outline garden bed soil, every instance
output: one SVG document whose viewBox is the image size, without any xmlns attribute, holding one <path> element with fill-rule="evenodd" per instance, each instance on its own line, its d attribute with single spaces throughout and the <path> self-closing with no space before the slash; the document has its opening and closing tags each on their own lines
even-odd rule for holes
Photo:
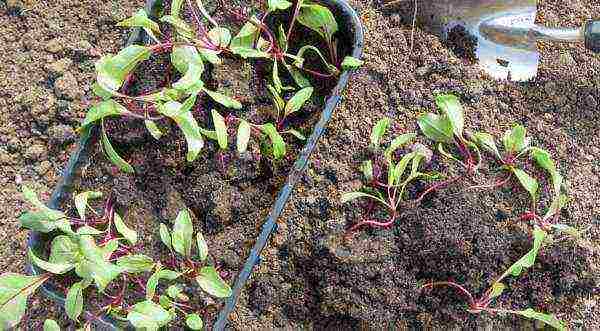
<svg viewBox="0 0 600 331">
<path fill-rule="evenodd" d="M 235 151 L 235 137 L 237 125 L 229 128 L 229 150 L 221 151 L 215 141 L 205 140 L 204 150 L 194 162 L 185 163 L 187 147 L 185 139 L 176 124 L 166 119 L 156 121 L 166 134 L 157 142 L 145 128 L 143 121 L 124 118 L 105 119 L 106 132 L 114 147 L 135 168 L 135 175 L 123 174 L 107 159 L 98 140 L 98 129 L 93 135 L 89 154 L 61 204 L 61 210 L 70 210 L 75 217 L 72 199 L 73 194 L 85 191 L 99 191 L 116 202 L 118 211 L 128 226 L 137 231 L 141 247 L 135 251 L 147 255 L 164 264 L 170 259 L 170 254 L 160 241 L 159 224 L 164 222 L 170 228 L 179 211 L 187 207 L 191 212 L 195 230 L 202 232 L 208 244 L 211 260 L 226 281 L 232 285 L 252 247 L 304 142 L 291 136 L 285 136 L 287 151 L 283 160 L 274 160 L 264 152 L 266 142 L 252 138 L 247 152 L 239 155 Z M 201 126 L 207 129 L 211 128 L 210 110 L 215 109 L 224 117 L 231 114 L 257 124 L 272 123 L 273 106 L 266 85 L 271 76 L 270 64 L 265 61 L 248 62 L 223 54 L 223 64 L 219 66 L 208 65 L 203 79 L 209 89 L 235 97 L 244 105 L 241 110 L 228 109 L 211 100 L 206 94 L 200 96 L 191 110 Z M 168 55 L 158 54 L 143 62 L 136 70 L 128 95 L 138 95 L 148 93 L 162 87 L 167 75 L 172 82 L 180 78 L 170 63 Z M 309 136 L 321 114 L 324 102 L 338 78 L 312 80 L 315 91 L 306 106 L 287 120 L 288 125 Z M 193 299 L 189 304 L 199 309 L 209 329 L 223 304 L 222 300 L 214 300 L 190 283 L 187 288 L 192 290 L 189 294 Z M 290 54 L 306 43 L 326 48 L 316 35 L 298 24 L 290 42 Z M 90 312 L 99 311 L 107 301 L 92 289 L 84 297 Z M 338 54 L 343 56 L 349 52 L 351 46 L 346 35 L 339 33 Z M 50 281 L 64 293 L 75 280 L 68 276 Z M 143 293 L 135 293 L 133 284 L 125 291 L 126 302 L 133 303 L 143 300 Z M 234 32 L 240 29 L 240 24 L 227 24 L 229 17 L 219 15 L 221 9 L 216 7 L 215 18 Z M 107 288 L 107 293 L 118 293 L 121 287 L 120 282 L 115 281 Z M 285 85 L 293 85 L 293 80 L 279 72 Z M 168 35 L 169 27 L 161 23 L 161 30 Z M 307 66 L 318 66 L 318 62 L 307 61 Z M 172 327 L 185 327 L 178 320 Z M 164 290 L 169 283 L 159 285 Z M 144 283 L 148 274 L 141 278 Z"/>
<path fill-rule="evenodd" d="M 278 223 L 278 230 L 263 254 L 230 320 L 232 329 L 312 328 L 317 329 L 379 329 L 383 326 L 423 329 L 476 328 L 500 329 L 533 327 L 533 322 L 513 317 L 465 314 L 463 301 L 455 292 L 439 289 L 426 295 L 416 290 L 420 281 L 453 279 L 480 294 L 492 279 L 530 248 L 531 242 L 525 226 L 516 220 L 528 196 L 514 184 L 509 191 L 464 193 L 460 187 L 437 193 L 424 207 L 404 216 L 391 230 L 364 231 L 344 241 L 345 229 L 361 217 L 357 204 L 341 204 L 338 197 L 361 186 L 358 168 L 366 149 L 371 126 L 385 114 L 394 119 L 394 133 L 417 132 L 415 121 L 421 113 L 434 110 L 433 96 L 441 91 L 455 93 L 465 105 L 468 128 L 490 131 L 498 136 L 514 122 L 525 124 L 536 145 L 549 149 L 558 161 L 572 200 L 561 218 L 565 223 L 589 230 L 578 243 L 565 242 L 542 250 L 534 267 L 518 279 L 509 278 L 509 289 L 495 304 L 506 308 L 533 308 L 554 313 L 575 325 L 591 329 L 600 329 L 600 228 L 600 133 L 597 124 L 600 119 L 600 57 L 589 53 L 580 45 L 541 45 L 542 61 L 537 79 L 529 83 L 496 82 L 446 48 L 439 39 L 417 27 L 411 51 L 411 0 L 400 3 L 401 13 L 382 8 L 380 1 L 352 0 L 348 2 L 359 11 L 366 30 L 365 64 L 353 77 L 343 103 L 334 116 L 327 133 L 312 156 L 310 165 Z M 144 187 L 155 177 L 144 177 L 144 181 L 115 173 L 100 155 L 96 164 L 87 168 L 88 188 L 115 185 L 115 197 L 142 211 L 129 215 L 151 224 L 174 217 L 157 211 Z M 163 187 L 155 190 L 163 195 L 160 206 L 189 203 L 191 207 L 211 204 L 217 194 L 200 185 L 198 193 L 181 190 L 184 180 L 167 172 L 182 174 L 188 167 L 181 167 L 185 147 L 182 143 L 173 164 L 166 164 L 161 155 L 151 162 L 164 166 Z M 600 4 L 591 0 L 541 0 L 539 22 L 551 26 L 579 26 L 600 11 Z M 15 216 L 8 211 L 20 210 L 22 205 L 11 200 L 3 216 L 13 226 L 7 230 L 6 244 L 18 249 L 3 249 L 7 271 L 23 265 L 23 260 L 14 259 L 12 252 L 23 252 L 23 235 L 16 236 Z M 209 240 L 209 250 L 224 252 L 221 263 L 240 264 L 248 247 L 224 237 L 223 241 Z M 22 173 L 26 182 L 40 180 L 32 169 L 23 172 L 15 169 L 38 167 L 34 161 L 24 161 L 25 147 L 12 152 L 18 161 L 1 169 L 11 176 Z M 25 325 L 34 327 L 44 321 L 38 316 L 59 316 L 48 301 L 35 296 Z M 256 209 L 230 225 L 247 224 L 246 232 L 255 234 L 266 210 Z M 195 161 L 191 174 L 217 172 L 209 159 Z M 8 113 L 11 124 L 20 122 L 24 113 L 15 108 Z M 206 213 L 196 211 L 196 220 L 216 213 L 216 205 L 207 207 Z M 43 129 L 41 139 L 66 155 L 65 148 L 52 145 Z M 257 195 L 253 205 L 273 202 Z M 234 192 L 242 188 L 228 182 L 223 187 Z M 213 230 L 204 219 L 200 221 L 206 234 Z M 29 130 L 36 125 L 24 121 L 19 129 Z M 8 19 L 8 26 L 18 26 L 16 17 Z M 44 36 L 48 31 L 39 28 L 33 32 Z M 145 167 L 138 163 L 137 170 L 144 174 Z M 39 22 L 28 20 L 30 26 L 37 27 Z M 24 92 L 8 86 L 13 94 Z M 174 212 L 178 207 L 160 208 Z M 247 237 L 233 233 L 240 241 Z M 148 229 L 155 237 L 157 228 Z M 212 178 L 208 185 L 218 185 Z"/>
</svg>

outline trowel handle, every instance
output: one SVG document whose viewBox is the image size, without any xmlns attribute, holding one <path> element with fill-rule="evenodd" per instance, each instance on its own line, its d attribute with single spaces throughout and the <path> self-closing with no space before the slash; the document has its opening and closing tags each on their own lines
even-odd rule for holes
<svg viewBox="0 0 600 331">
<path fill-rule="evenodd" d="M 585 34 L 585 44 L 588 49 L 596 53 L 600 53 L 600 20 L 594 20 L 586 22 L 585 28 L 584 36 Z"/>
</svg>

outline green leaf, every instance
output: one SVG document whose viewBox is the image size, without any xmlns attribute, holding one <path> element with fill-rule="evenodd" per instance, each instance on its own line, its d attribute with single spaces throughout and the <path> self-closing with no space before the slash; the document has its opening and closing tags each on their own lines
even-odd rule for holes
<svg viewBox="0 0 600 331">
<path fill-rule="evenodd" d="M 533 248 L 526 254 L 516 262 L 509 268 L 507 272 L 515 277 L 520 275 L 524 268 L 530 268 L 535 262 L 538 253 L 540 249 L 547 234 L 537 226 L 535 226 L 533 234 L 534 236 L 534 241 Z"/>
<path fill-rule="evenodd" d="M 230 44 L 230 49 L 241 48 L 247 48 L 252 49 L 254 46 L 254 42 L 258 39 L 259 35 L 259 31 L 256 25 L 249 21 L 250 22 L 246 22 L 239 32 L 232 40 Z M 255 17 L 250 18 L 258 23 Z"/>
<path fill-rule="evenodd" d="M 366 193 L 360 192 L 350 192 L 342 195 L 341 199 L 341 203 L 348 203 L 346 202 L 352 201 L 359 198 L 367 198 L 375 200 L 381 202 L 386 205 L 388 204 L 380 198 L 377 197 Z"/>
<path fill-rule="evenodd" d="M 77 275 L 84 279 L 92 279 L 100 292 L 103 292 L 107 285 L 113 280 L 120 275 L 122 269 L 115 265 L 106 261 L 108 257 L 105 250 L 97 246 L 92 236 L 84 236 L 79 236 L 79 248 L 83 258 L 79 261 L 75 267 L 75 271 Z"/>
<path fill-rule="evenodd" d="M 193 31 L 189 25 L 186 22 L 179 18 L 171 15 L 166 15 L 162 17 L 161 16 L 160 21 L 172 25 L 178 35 L 186 39 L 192 39 L 194 35 Z"/>
<path fill-rule="evenodd" d="M 106 100 L 92 107 L 87 111 L 86 116 L 82 123 L 82 128 L 85 128 L 89 126 L 99 120 L 101 120 L 107 117 L 123 115 L 129 113 L 129 112 L 125 107 L 113 100 Z"/>
<path fill-rule="evenodd" d="M 292 77 L 294 81 L 300 88 L 311 87 L 311 84 L 308 78 L 306 78 L 302 72 L 295 67 L 289 64 L 285 63 L 284 64 L 284 65 Z"/>
<path fill-rule="evenodd" d="M 157 39 L 154 33 L 160 34 L 160 28 L 158 24 L 150 19 L 144 9 L 140 9 L 135 15 L 118 23 L 117 26 L 124 27 L 142 27 L 146 32 L 149 35 L 155 40 Z"/>
<path fill-rule="evenodd" d="M 133 306 L 127 315 L 127 319 L 136 329 L 157 330 L 162 327 L 167 325 L 172 319 L 172 317 L 170 313 L 159 305 L 149 300 L 137 303 Z"/>
<path fill-rule="evenodd" d="M 173 0 L 170 5 L 170 16 L 177 18 L 179 17 L 181 10 L 182 5 L 185 0 Z"/>
<path fill-rule="evenodd" d="M 417 122 L 423 134 L 433 141 L 445 143 L 452 143 L 454 140 L 454 135 L 453 131 L 452 124 L 449 119 L 445 116 L 441 116 L 433 113 L 428 113 L 420 117 Z"/>
<path fill-rule="evenodd" d="M 46 319 L 43 325 L 43 331 L 60 331 L 60 327 L 57 322 L 51 319 Z"/>
<path fill-rule="evenodd" d="M 72 285 L 67 294 L 65 302 L 65 310 L 68 317 L 73 320 L 77 321 L 83 310 L 83 280 Z"/>
<path fill-rule="evenodd" d="M 350 56 L 346 56 L 342 62 L 341 67 L 345 70 L 355 69 L 358 68 L 364 64 L 364 61 L 361 60 Z"/>
<path fill-rule="evenodd" d="M 86 225 L 87 226 L 83 226 L 77 229 L 76 234 L 81 235 L 98 235 L 104 233 L 104 231 L 101 231 L 97 229 Z"/>
<path fill-rule="evenodd" d="M 49 208 L 45 205 L 38 199 L 37 194 L 26 186 L 22 186 L 22 193 L 25 200 L 44 214 L 48 219 L 53 221 L 61 219 L 66 218 L 65 213 Z"/>
<path fill-rule="evenodd" d="M 279 10 L 285 10 L 292 6 L 292 3 L 286 0 L 268 0 L 268 10 L 269 12 L 273 12 Z"/>
<path fill-rule="evenodd" d="M 201 288 L 206 292 L 211 295 L 220 298 L 225 298 L 231 296 L 232 291 L 228 284 L 224 282 L 213 266 L 206 266 L 201 268 L 199 274 L 196 278 L 196 280 Z"/>
<path fill-rule="evenodd" d="M 73 238 L 69 236 L 63 235 L 59 235 L 52 240 L 49 259 L 49 263 L 60 264 L 75 264 L 81 260 L 82 256 L 80 252 L 78 242 Z"/>
<path fill-rule="evenodd" d="M 161 240 L 167 247 L 170 251 L 172 248 L 172 241 L 171 236 L 169 230 L 165 224 L 161 223 L 160 225 L 159 232 Z"/>
<path fill-rule="evenodd" d="M 208 255 L 208 247 L 206 242 L 202 234 L 203 233 L 198 232 L 196 235 L 196 239 L 198 254 L 201 261 L 205 261 L 207 259 Z"/>
<path fill-rule="evenodd" d="M 138 254 L 134 255 L 129 255 L 123 256 L 118 259 L 116 264 L 120 267 L 125 271 L 129 273 L 136 273 L 149 272 L 153 269 L 155 264 L 152 258 L 142 254 Z"/>
<path fill-rule="evenodd" d="M 191 256 L 191 252 L 193 232 L 193 226 L 190 215 L 189 210 L 185 209 L 179 212 L 174 224 L 172 235 L 172 245 L 174 250 L 180 254 L 187 257 Z"/>
<path fill-rule="evenodd" d="M 269 53 L 252 48 L 244 47 L 234 47 L 230 49 L 232 53 L 240 56 L 245 59 L 252 58 L 270 58 L 271 56 Z"/>
<path fill-rule="evenodd" d="M 117 91 L 122 85 L 128 74 L 142 61 L 149 59 L 152 51 L 147 47 L 136 45 L 131 45 L 121 50 L 118 54 L 111 56 L 104 56 L 95 64 L 97 75 L 97 83 L 103 88 L 109 91 Z"/>
<path fill-rule="evenodd" d="M 183 289 L 181 285 L 175 284 L 176 285 L 171 285 L 167 288 L 166 292 L 168 296 L 174 299 L 178 299 L 179 295 L 182 293 Z"/>
<path fill-rule="evenodd" d="M 490 299 L 498 297 L 502 294 L 506 287 L 503 283 L 497 282 L 495 282 L 492 286 L 489 296 Z"/>
<path fill-rule="evenodd" d="M 409 163 L 409 162 L 413 161 L 417 157 L 417 153 L 413 152 L 412 152 L 403 156 L 403 157 L 400 161 L 394 168 L 391 176 L 389 176 L 388 181 L 388 185 L 394 185 L 400 182 L 400 180 L 404 174 L 405 171 Z"/>
<path fill-rule="evenodd" d="M 306 138 L 302 133 L 297 130 L 293 129 L 289 129 L 283 133 L 288 133 L 293 135 L 295 137 L 300 140 L 306 140 Z"/>
<path fill-rule="evenodd" d="M 45 261 L 37 257 L 34 253 L 30 247 L 28 250 L 28 256 L 32 263 L 37 266 L 44 270 L 45 270 L 54 274 L 63 274 L 73 269 L 75 265 L 73 263 L 63 262 L 58 262 L 54 263 Z"/>
<path fill-rule="evenodd" d="M 155 297 L 156 288 L 160 279 L 174 280 L 181 276 L 181 274 L 171 270 L 164 269 L 158 270 L 148 279 L 146 286 L 146 300 L 151 300 Z"/>
<path fill-rule="evenodd" d="M 478 132 L 473 135 L 473 142 L 485 150 L 489 152 L 494 154 L 498 159 L 502 159 L 502 158 L 496 145 L 494 136 L 488 133 L 484 132 Z"/>
<path fill-rule="evenodd" d="M 106 243 L 101 247 L 102 253 L 104 260 L 109 260 L 113 253 L 118 249 L 119 245 L 119 239 L 112 239 Z"/>
<path fill-rule="evenodd" d="M 188 314 L 186 317 L 186 325 L 192 330 L 202 330 L 204 325 L 202 320 L 200 316 L 196 314 Z"/>
<path fill-rule="evenodd" d="M 295 112 L 301 109 L 304 105 L 311 97 L 314 90 L 312 87 L 306 87 L 299 91 L 291 98 L 287 101 L 285 108 L 285 117 L 286 117 Z"/>
<path fill-rule="evenodd" d="M 309 51 L 315 53 L 322 62 L 325 67 L 326 67 L 328 72 L 334 75 L 338 75 L 340 73 L 338 69 L 333 65 L 329 63 L 325 57 L 318 48 L 311 45 L 307 45 L 300 48 L 296 56 L 296 59 L 293 65 L 299 68 L 303 68 L 304 59 L 305 55 L 303 54 Z"/>
<path fill-rule="evenodd" d="M 230 43 L 231 39 L 231 35 L 230 31 L 226 28 L 222 27 L 215 27 L 208 32 L 208 36 L 213 44 L 218 47 L 221 48 L 226 48 Z"/>
<path fill-rule="evenodd" d="M 102 192 L 94 191 L 87 191 L 76 195 L 74 199 L 76 208 L 81 219 L 85 220 L 86 209 L 88 205 L 88 200 L 91 199 L 97 199 L 102 197 Z"/>
<path fill-rule="evenodd" d="M 158 107 L 159 112 L 175 121 L 183 133 L 186 139 L 188 148 L 186 158 L 188 162 L 194 161 L 197 157 L 204 145 L 204 141 L 199 131 L 199 127 L 190 110 L 196 102 L 196 95 L 192 95 L 182 104 L 173 100 Z"/>
<path fill-rule="evenodd" d="M 464 127 L 464 118 L 463 109 L 457 97 L 453 95 L 438 95 L 435 99 L 436 103 L 441 110 L 443 114 L 447 117 L 452 127 L 453 132 L 457 136 L 461 138 Z"/>
<path fill-rule="evenodd" d="M 288 44 L 287 35 L 282 24 L 280 24 L 278 28 L 277 35 L 277 39 L 279 47 L 284 53 L 287 52 L 288 48 Z"/>
<path fill-rule="evenodd" d="M 212 109 L 211 113 L 216 134 L 218 143 L 221 150 L 226 150 L 228 146 L 228 134 L 227 127 L 225 123 L 224 119 L 216 110 Z"/>
<path fill-rule="evenodd" d="M 512 167 L 511 170 L 516 177 L 517 177 L 523 188 L 525 188 L 531 197 L 532 201 L 537 201 L 537 193 L 539 186 L 539 184 L 537 180 L 529 175 L 524 171 L 520 169 Z"/>
<path fill-rule="evenodd" d="M 60 227 L 65 228 L 70 226 L 68 221 L 66 219 L 54 220 L 50 219 L 45 212 L 26 212 L 19 216 L 19 220 L 21 227 L 29 229 L 35 231 L 45 233 L 49 233 Z"/>
<path fill-rule="evenodd" d="M 12 273 L 4 273 L 0 275 L 0 327 L 7 329 L 15 327 L 22 318 L 27 307 L 27 301 L 29 296 L 36 291 L 36 289 L 46 281 L 48 277 L 44 275 L 36 276 L 29 276 Z"/>
<path fill-rule="evenodd" d="M 131 229 L 124 223 L 122 219 L 118 213 L 114 213 L 114 224 L 117 231 L 119 233 L 128 241 L 134 246 L 137 242 L 137 232 Z"/>
<path fill-rule="evenodd" d="M 393 153 L 399 148 L 411 142 L 416 138 L 416 134 L 414 133 L 406 133 L 408 134 L 403 134 L 397 137 L 391 142 L 390 146 L 386 149 L 384 153 L 385 157 L 388 161 L 392 159 Z"/>
<path fill-rule="evenodd" d="M 364 161 L 361 165 L 361 170 L 365 178 L 368 182 L 371 182 L 373 179 L 373 168 L 371 159 L 366 161 Z"/>
<path fill-rule="evenodd" d="M 175 67 L 184 76 L 172 85 L 174 89 L 192 94 L 202 89 L 204 85 L 201 79 L 202 74 L 204 71 L 204 65 L 201 57 L 196 48 L 192 46 L 185 45 L 183 46 L 176 46 L 171 53 L 171 62 Z"/>
<path fill-rule="evenodd" d="M 512 130 L 508 130 L 505 134 L 502 139 L 505 151 L 511 155 L 516 155 L 523 151 L 527 147 L 529 146 L 529 139 L 526 138 L 526 129 L 520 125 L 515 125 Z"/>
<path fill-rule="evenodd" d="M 161 130 L 154 121 L 149 120 L 145 120 L 144 123 L 148 131 L 154 139 L 158 140 L 162 137 L 163 133 Z"/>
<path fill-rule="evenodd" d="M 272 143 L 273 149 L 273 157 L 277 160 L 283 158 L 286 152 L 286 147 L 285 143 L 283 139 L 273 124 L 268 123 L 261 126 L 262 131 L 269 136 Z"/>
<path fill-rule="evenodd" d="M 133 173 L 135 172 L 132 166 L 120 156 L 118 154 L 113 147 L 110 142 L 104 130 L 102 130 L 102 143 L 106 154 L 110 161 L 122 171 L 126 173 Z"/>
<path fill-rule="evenodd" d="M 562 330 L 566 331 L 567 327 L 566 323 L 558 319 L 555 315 L 551 314 L 546 314 L 537 312 L 530 308 L 520 311 L 515 312 L 520 315 L 530 319 L 534 319 L 540 321 L 553 327 L 558 330 Z"/>
<path fill-rule="evenodd" d="M 242 108 L 242 104 L 238 101 L 226 95 L 216 92 L 205 89 L 204 90 L 213 100 L 222 105 L 228 108 L 238 109 L 238 110 Z"/>
<path fill-rule="evenodd" d="M 237 150 L 239 154 L 244 153 L 247 149 L 251 134 L 251 128 L 250 124 L 246 121 L 242 119 L 239 124 L 237 135 Z"/>
<path fill-rule="evenodd" d="M 326 41 L 331 42 L 333 36 L 338 30 L 338 25 L 331 11 L 326 7 L 316 4 L 302 5 L 297 19 L 299 23 L 311 29 L 323 37 Z"/>
<path fill-rule="evenodd" d="M 202 48 L 199 49 L 200 54 L 204 60 L 214 65 L 218 65 L 222 64 L 222 60 L 219 57 L 219 52 L 213 50 Z"/>
<path fill-rule="evenodd" d="M 385 117 L 378 121 L 374 127 L 373 127 L 370 138 L 371 146 L 379 148 L 381 138 L 385 135 L 387 129 L 391 121 L 389 118 Z"/>
</svg>

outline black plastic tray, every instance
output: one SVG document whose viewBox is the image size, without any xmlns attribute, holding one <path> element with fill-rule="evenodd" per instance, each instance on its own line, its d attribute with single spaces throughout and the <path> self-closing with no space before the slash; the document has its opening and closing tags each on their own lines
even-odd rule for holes
<svg viewBox="0 0 600 331">
<path fill-rule="evenodd" d="M 350 76 L 350 71 L 344 71 L 326 101 L 319 120 L 292 168 L 284 185 L 279 192 L 277 198 L 247 259 L 234 284 L 232 296 L 228 298 L 213 327 L 214 330 L 225 330 L 229 314 L 233 311 L 246 282 L 250 276 L 255 265 L 259 263 L 261 252 L 266 245 L 271 235 L 277 228 L 276 221 L 281 214 L 297 182 L 306 168 L 308 160 L 318 141 L 324 132 L 335 108 L 342 98 L 341 94 L 346 86 Z M 81 167 L 89 157 L 92 138 L 97 134 L 97 130 L 92 130 L 81 135 L 77 148 L 71 156 L 63 174 L 51 197 L 48 206 L 55 209 L 59 208 L 60 203 L 66 199 L 74 179 L 79 176 Z M 331 8 L 339 23 L 340 33 L 348 38 L 352 44 L 350 55 L 356 58 L 362 57 L 363 39 L 363 31 L 361 22 L 353 8 L 344 0 L 321 0 L 321 2 Z M 45 239 L 43 234 L 36 232 L 31 232 L 27 243 L 34 251 L 39 252 L 43 249 Z M 43 293 L 60 304 L 64 306 L 65 297 L 48 283 L 40 287 Z M 118 329 L 111 318 L 105 316 L 95 322 L 97 329 L 110 330 Z M 145 34 L 139 29 L 133 29 L 127 44 L 142 42 Z M 146 0 L 146 11 L 154 14 L 162 0 Z M 29 264 L 28 271 L 32 275 L 43 273 L 41 269 Z"/>
</svg>

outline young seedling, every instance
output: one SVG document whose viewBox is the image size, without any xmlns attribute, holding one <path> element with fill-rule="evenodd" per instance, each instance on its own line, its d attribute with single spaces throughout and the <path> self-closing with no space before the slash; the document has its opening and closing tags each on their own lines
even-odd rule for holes
<svg viewBox="0 0 600 331">
<path fill-rule="evenodd" d="M 19 217 L 22 227 L 51 235 L 48 259 L 41 258 L 30 248 L 27 254 L 33 264 L 46 272 L 40 275 L 31 276 L 8 273 L 0 274 L 0 326 L 8 328 L 16 327 L 27 309 L 27 299 L 40 286 L 52 279 L 57 287 L 62 288 L 62 275 L 78 280 L 69 287 L 64 289 L 66 295 L 65 308 L 67 316 L 75 322 L 84 324 L 84 328 L 91 328 L 91 323 L 100 316 L 107 314 L 118 320 L 127 321 L 136 328 L 155 329 L 168 325 L 178 316 L 182 317 L 190 329 L 199 330 L 204 326 L 198 311 L 203 307 L 193 307 L 188 303 L 190 293 L 184 293 L 184 282 L 193 281 L 205 292 L 214 297 L 223 298 L 231 296 L 231 288 L 223 280 L 216 269 L 207 263 L 208 246 L 201 233 L 197 232 L 193 241 L 193 228 L 190 211 L 181 210 L 175 220 L 172 232 L 161 224 L 160 237 L 170 251 L 166 261 L 156 261 L 150 257 L 140 253 L 142 247 L 136 231 L 130 228 L 116 211 L 113 203 L 107 198 L 101 212 L 89 206 L 89 200 L 102 198 L 102 193 L 90 191 L 75 195 L 74 202 L 78 217 L 72 217 L 63 212 L 46 207 L 29 188 L 23 187 L 24 198 L 35 208 Z M 104 303 L 100 310 L 84 314 L 84 295 L 93 284 Z M 164 294 L 156 294 L 159 280 L 166 280 L 171 283 Z M 44 328 L 49 330 L 56 329 L 56 322 L 49 320 L 44 323 Z M 126 295 L 127 291 L 132 291 L 132 297 L 142 298 L 130 303 Z M 195 241 L 197 256 L 191 252 Z"/>
<path fill-rule="evenodd" d="M 400 215 L 403 208 L 410 208 L 410 203 L 406 200 L 408 195 L 407 188 L 418 180 L 429 180 L 436 179 L 438 175 L 422 172 L 422 167 L 431 160 L 432 152 L 422 144 L 411 144 L 411 152 L 402 154 L 400 160 L 396 162 L 396 157 L 400 148 L 409 144 L 415 139 L 416 134 L 410 133 L 397 136 L 386 148 L 382 149 L 380 143 L 390 123 L 390 119 L 384 118 L 374 126 L 371 135 L 371 148 L 377 153 L 374 159 L 363 162 L 361 167 L 367 186 L 361 191 L 347 193 L 342 196 L 341 203 L 346 203 L 359 198 L 369 199 L 369 204 L 366 210 L 367 219 L 352 226 L 350 232 L 364 226 L 377 227 L 389 227 L 393 225 Z M 374 214 L 376 205 L 382 206 L 387 215 L 385 220 L 375 219 Z M 423 193 L 416 200 L 420 201 L 423 197 Z"/>
<path fill-rule="evenodd" d="M 135 170 L 112 146 L 104 125 L 104 119 L 115 116 L 134 118 L 144 121 L 146 128 L 155 139 L 160 139 L 165 134 L 156 121 L 169 119 L 177 124 L 185 137 L 188 148 L 186 158 L 188 162 L 195 161 L 204 146 L 204 138 L 217 140 L 221 151 L 227 150 L 227 126 L 239 124 L 237 152 L 245 152 L 250 136 L 255 135 L 259 140 L 270 139 L 274 159 L 281 159 L 285 153 L 285 144 L 281 135 L 290 134 L 299 138 L 304 138 L 298 131 L 286 127 L 286 118 L 301 109 L 310 98 L 313 92 L 310 82 L 301 71 L 323 78 L 337 76 L 341 69 L 352 69 L 361 65 L 362 61 L 347 56 L 339 66 L 330 64 L 317 48 L 309 45 L 303 46 L 296 55 L 288 52 L 292 30 L 296 22 L 306 26 L 324 38 L 330 49 L 330 61 L 337 64 L 336 42 L 334 36 L 338 29 L 337 23 L 328 8 L 308 1 L 298 1 L 286 35 L 281 24 L 278 36 L 265 24 L 267 15 L 290 9 L 292 5 L 289 1 L 269 0 L 267 10 L 259 17 L 249 17 L 246 11 L 231 11 L 229 5 L 220 0 L 220 6 L 235 18 L 245 22 L 238 34 L 233 37 L 231 31 L 218 23 L 208 12 L 201 0 L 173 0 L 169 12 L 158 19 L 169 26 L 172 33 L 163 33 L 159 24 L 152 19 L 142 9 L 117 25 L 124 27 L 141 27 L 153 40 L 148 46 L 130 45 L 116 54 L 103 56 L 96 64 L 97 78 L 92 90 L 102 100 L 88 111 L 80 131 L 87 131 L 95 123 L 101 123 L 102 144 L 108 158 L 121 170 L 131 174 Z M 270 89 L 274 96 L 276 112 L 273 117 L 274 123 L 253 123 L 230 114 L 223 116 L 215 110 L 211 110 L 215 130 L 203 129 L 191 112 L 198 100 L 206 96 L 227 109 L 242 110 L 242 103 L 230 96 L 207 88 L 202 78 L 206 65 L 222 65 L 222 54 L 234 55 L 247 60 L 272 61 L 272 84 Z M 140 63 L 150 59 L 153 54 L 169 53 L 170 64 L 182 78 L 172 83 L 170 69 L 165 71 L 164 84 L 154 91 L 148 91 L 138 95 L 131 95 L 130 89 L 136 79 L 134 72 Z M 329 74 L 324 74 L 304 67 L 305 54 L 309 52 L 318 54 Z M 283 86 L 278 67 L 283 66 L 300 89 L 285 103 L 281 93 L 295 90 L 294 86 Z M 180 16 L 185 4 L 192 16 L 192 22 L 187 22 Z M 222 153 L 219 161 L 224 165 L 224 158 Z"/>
<path fill-rule="evenodd" d="M 516 310 L 500 308 L 492 308 L 490 306 L 496 298 L 500 297 L 506 287 L 502 282 L 506 277 L 511 276 L 517 277 L 522 273 L 524 269 L 532 267 L 547 234 L 536 225 L 533 232 L 534 240 L 532 249 L 510 267 L 500 276 L 493 282 L 489 289 L 485 291 L 481 297 L 477 298 L 463 286 L 451 281 L 432 282 L 422 285 L 420 289 L 432 289 L 436 287 L 447 287 L 455 289 L 459 293 L 464 296 L 467 302 L 467 311 L 473 314 L 478 314 L 482 312 L 486 312 L 494 314 L 513 314 L 540 321 L 549 325 L 559 330 L 567 330 L 566 324 L 551 314 L 540 313 L 530 308 L 523 310 Z"/>
</svg>

